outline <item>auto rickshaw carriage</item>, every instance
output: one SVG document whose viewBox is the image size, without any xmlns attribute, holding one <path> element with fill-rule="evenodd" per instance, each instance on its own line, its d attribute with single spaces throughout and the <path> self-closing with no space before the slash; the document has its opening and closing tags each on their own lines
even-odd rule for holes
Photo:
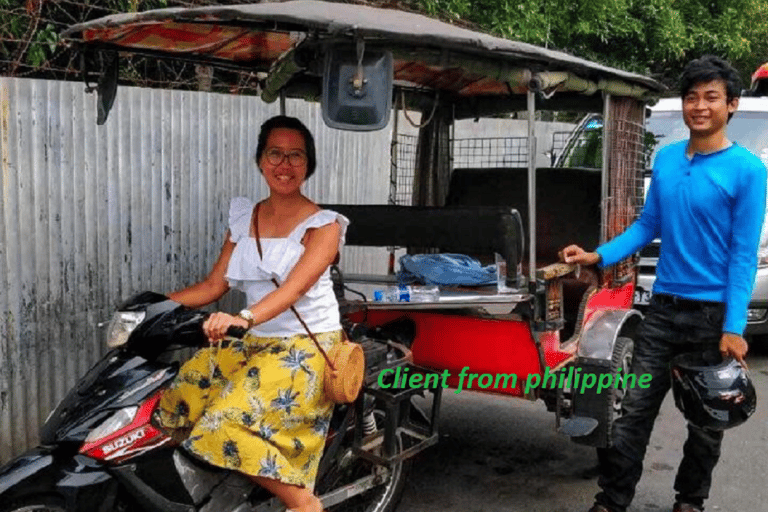
<svg viewBox="0 0 768 512">
<path fill-rule="evenodd" d="M 356 455 L 386 466 L 398 463 L 436 442 L 441 391 L 447 387 L 543 400 L 556 416 L 557 429 L 581 443 L 606 447 L 613 419 L 620 413 L 622 386 L 607 386 L 599 392 L 596 385 L 602 375 L 627 377 L 635 328 L 642 316 L 632 308 L 635 274 L 633 258 L 605 270 L 579 269 L 558 262 L 557 250 L 572 242 L 590 248 L 619 234 L 636 218 L 642 205 L 645 102 L 662 92 L 663 86 L 650 79 L 551 50 L 489 36 L 412 13 L 360 5 L 305 1 L 175 9 L 111 16 L 71 27 L 64 35 L 82 54 L 84 78 L 98 89 L 99 123 L 105 122 L 115 96 L 120 56 L 129 53 L 251 73 L 265 102 L 280 101 L 282 112 L 289 97 L 321 102 L 324 121 L 332 128 L 367 131 L 393 126 L 390 181 L 390 204 L 323 205 L 350 218 L 346 245 L 386 248 L 388 272 L 378 275 L 345 273 L 343 258 L 334 274 L 343 315 L 351 337 L 365 341 L 373 331 L 399 331 L 391 337 L 408 345 L 413 357 L 396 365 L 399 372 L 370 371 L 357 406 L 367 399 L 385 403 L 386 428 L 376 434 L 383 450 L 366 449 L 372 442 L 359 423 Z M 397 283 L 394 260 L 398 247 L 411 254 L 458 253 L 473 256 L 486 265 L 498 254 L 509 270 L 502 286 L 442 286 L 438 298 L 417 302 L 373 301 L 373 290 Z M 605 121 L 600 153 L 602 169 L 537 165 L 543 141 L 537 134 L 542 112 L 601 112 Z M 456 165 L 454 127 L 459 120 L 508 117 L 513 112 L 526 120 L 526 135 L 516 138 L 523 162 L 505 160 L 506 145 L 493 165 Z M 401 115 L 421 114 L 411 153 L 404 152 Z M 431 395 L 431 408 L 420 421 L 412 421 L 413 397 L 425 393 Z M 576 385 L 578 375 L 595 377 L 593 386 Z M 482 154 L 489 149 L 478 140 L 471 149 Z M 425 376 L 421 379 L 402 380 L 408 374 Z M 435 385 L 422 385 L 431 373 Z"/>
</svg>

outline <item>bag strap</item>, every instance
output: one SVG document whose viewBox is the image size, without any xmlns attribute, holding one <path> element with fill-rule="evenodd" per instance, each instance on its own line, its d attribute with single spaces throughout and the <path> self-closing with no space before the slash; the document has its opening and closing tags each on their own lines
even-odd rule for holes
<svg viewBox="0 0 768 512">
<path fill-rule="evenodd" d="M 312 340 L 320 351 L 327 363 L 334 372 L 336 369 L 325 351 L 293 305 L 291 304 L 290 309 L 295 315 L 298 320 L 305 329 Z M 263 261 L 263 255 L 260 240 L 258 218 L 259 214 L 260 202 L 255 204 L 253 216 L 254 231 L 258 252 L 260 257 Z M 279 282 L 274 278 L 270 279 L 276 287 L 279 288 Z"/>
</svg>

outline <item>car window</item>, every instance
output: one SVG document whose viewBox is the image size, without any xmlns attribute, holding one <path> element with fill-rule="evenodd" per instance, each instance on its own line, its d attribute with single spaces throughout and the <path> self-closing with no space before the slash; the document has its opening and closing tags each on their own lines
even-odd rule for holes
<svg viewBox="0 0 768 512">
<path fill-rule="evenodd" d="M 727 130 L 728 138 L 746 148 L 756 155 L 768 166 L 768 112 L 742 111 L 737 111 L 729 122 Z M 670 143 L 688 138 L 688 129 L 684 123 L 681 111 L 653 111 L 646 124 L 646 150 L 650 156 L 647 162 L 652 163 L 658 149 Z M 768 221 L 764 223 L 760 246 L 764 248 L 768 247 Z M 644 187 L 646 195 L 650 180 L 650 171 L 644 177 Z"/>
<path fill-rule="evenodd" d="M 768 112 L 751 112 L 741 111 L 736 113 L 729 123 L 727 131 L 729 139 L 745 147 L 762 159 L 764 163 L 768 166 Z M 653 111 L 647 122 L 646 128 L 649 135 L 646 139 L 646 144 L 650 154 L 649 163 L 653 162 L 657 149 L 670 143 L 688 138 L 688 130 L 682 119 L 681 111 Z"/>
</svg>

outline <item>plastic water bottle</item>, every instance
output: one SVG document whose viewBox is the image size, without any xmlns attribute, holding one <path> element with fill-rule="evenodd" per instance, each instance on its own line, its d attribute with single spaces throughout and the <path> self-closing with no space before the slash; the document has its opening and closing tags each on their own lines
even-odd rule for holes
<svg viewBox="0 0 768 512">
<path fill-rule="evenodd" d="M 379 302 L 435 302 L 439 301 L 439 290 L 438 286 L 432 285 L 420 286 L 401 285 L 397 286 L 390 286 L 383 290 L 374 290 L 374 301 Z"/>
<path fill-rule="evenodd" d="M 434 285 L 426 285 L 422 286 L 410 286 L 410 302 L 438 302 L 440 295 L 438 286 Z"/>
<path fill-rule="evenodd" d="M 374 302 L 400 302 L 400 295 L 399 288 L 394 286 L 390 286 L 383 290 L 379 290 L 381 289 L 374 290 Z"/>
</svg>

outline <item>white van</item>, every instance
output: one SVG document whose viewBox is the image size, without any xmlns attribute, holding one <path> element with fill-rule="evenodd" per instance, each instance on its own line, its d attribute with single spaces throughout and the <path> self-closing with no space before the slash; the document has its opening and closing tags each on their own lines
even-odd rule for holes
<svg viewBox="0 0 768 512">
<path fill-rule="evenodd" d="M 728 124 L 728 138 L 747 148 L 756 155 L 768 166 L 768 97 L 742 97 L 737 111 Z M 651 107 L 651 113 L 647 120 L 646 130 L 654 136 L 656 144 L 649 162 L 653 161 L 656 149 L 678 140 L 686 139 L 690 135 L 682 117 L 682 103 L 680 98 L 661 99 L 655 106 Z M 755 285 L 748 311 L 747 335 L 768 338 L 768 219 L 765 220 L 758 255 L 758 267 Z M 635 295 L 635 306 L 643 307 L 649 303 L 655 278 L 655 269 L 659 252 L 658 239 L 641 251 Z"/>
</svg>

